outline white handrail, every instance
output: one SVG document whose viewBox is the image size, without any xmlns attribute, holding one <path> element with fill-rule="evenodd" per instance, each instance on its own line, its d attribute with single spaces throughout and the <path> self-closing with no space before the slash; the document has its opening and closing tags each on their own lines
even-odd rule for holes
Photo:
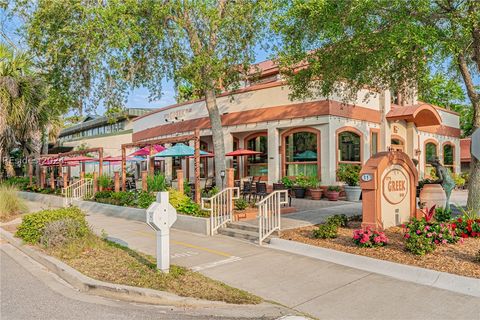
<svg viewBox="0 0 480 320">
<path fill-rule="evenodd" d="M 72 204 L 74 200 L 89 198 L 93 197 L 93 180 L 88 178 L 84 179 L 81 179 L 72 184 L 65 188 L 62 188 L 62 193 L 64 196 L 64 206 L 68 206 Z"/>
<path fill-rule="evenodd" d="M 259 226 L 259 244 L 262 245 L 262 242 L 276 230 L 280 230 L 281 224 L 281 210 L 280 205 L 288 203 L 288 190 L 276 190 L 271 193 L 266 197 L 257 203 L 258 208 Z"/>
<path fill-rule="evenodd" d="M 229 222 L 233 222 L 233 213 L 234 207 L 233 200 L 239 198 L 239 187 L 235 187 L 231 188 L 226 188 L 217 194 L 209 198 L 201 198 L 201 206 L 202 210 L 210 211 L 210 215 L 211 223 L 210 230 L 211 235 L 214 235 L 216 231 L 222 226 Z"/>
</svg>

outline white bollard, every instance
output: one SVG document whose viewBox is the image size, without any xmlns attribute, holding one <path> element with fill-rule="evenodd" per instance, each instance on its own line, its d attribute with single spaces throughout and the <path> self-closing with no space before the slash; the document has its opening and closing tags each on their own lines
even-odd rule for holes
<svg viewBox="0 0 480 320">
<path fill-rule="evenodd" d="M 146 223 L 156 231 L 156 239 L 157 241 L 156 248 L 157 268 L 166 273 L 168 273 L 170 264 L 169 241 L 170 228 L 177 219 L 177 214 L 176 210 L 169 202 L 169 192 L 159 192 L 156 197 L 156 201 L 149 206 L 146 212 Z"/>
</svg>

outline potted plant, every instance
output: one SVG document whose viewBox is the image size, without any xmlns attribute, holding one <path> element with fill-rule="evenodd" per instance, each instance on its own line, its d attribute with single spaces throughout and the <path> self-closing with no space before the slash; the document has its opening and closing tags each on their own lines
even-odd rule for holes
<svg viewBox="0 0 480 320">
<path fill-rule="evenodd" d="M 289 176 L 284 176 L 279 182 L 283 184 L 286 189 L 290 189 L 292 188 L 294 184 L 293 180 L 288 177 Z"/>
<path fill-rule="evenodd" d="M 295 198 L 304 198 L 305 196 L 306 190 L 308 186 L 308 179 L 305 175 L 301 174 L 296 177 L 292 190 L 295 196 Z"/>
<path fill-rule="evenodd" d="M 322 191 L 323 191 L 320 187 L 320 185 L 321 181 L 316 177 L 315 176 L 311 176 L 309 179 L 309 184 L 311 199 L 314 200 L 320 200 L 322 196 Z"/>
<path fill-rule="evenodd" d="M 156 174 L 153 176 L 148 176 L 147 179 L 147 189 L 149 192 L 153 192 L 155 196 L 158 192 L 163 192 L 167 191 L 168 187 L 166 177 L 162 174 Z"/>
<path fill-rule="evenodd" d="M 339 196 L 341 189 L 339 186 L 329 186 L 327 190 L 327 197 L 329 201 L 338 201 Z"/>
<path fill-rule="evenodd" d="M 359 165 L 347 164 L 340 164 L 340 165 L 337 171 L 337 176 L 338 180 L 346 183 L 345 190 L 346 197 L 347 201 L 359 201 L 361 193 L 361 189 L 359 186 L 359 175 L 361 168 Z"/>
</svg>

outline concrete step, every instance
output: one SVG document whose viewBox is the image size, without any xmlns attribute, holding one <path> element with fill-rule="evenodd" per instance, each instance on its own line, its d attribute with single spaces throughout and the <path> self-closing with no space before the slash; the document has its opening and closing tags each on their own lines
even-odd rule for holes
<svg viewBox="0 0 480 320">
<path fill-rule="evenodd" d="M 247 230 L 239 229 L 235 229 L 227 227 L 223 228 L 218 229 L 218 233 L 224 235 L 236 238 L 241 239 L 247 240 L 256 243 L 258 243 L 258 231 L 255 232 Z M 263 242 L 268 243 L 269 243 L 271 239 L 267 239 Z"/>
<path fill-rule="evenodd" d="M 231 229 L 245 230 L 247 231 L 256 232 L 258 235 L 259 230 L 258 223 L 257 221 L 256 224 L 253 224 L 239 221 L 237 222 L 233 222 L 227 223 L 227 227 Z"/>
</svg>

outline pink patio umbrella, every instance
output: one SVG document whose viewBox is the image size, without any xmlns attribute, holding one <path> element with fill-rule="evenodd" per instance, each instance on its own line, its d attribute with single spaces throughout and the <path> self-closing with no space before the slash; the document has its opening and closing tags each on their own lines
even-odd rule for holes
<svg viewBox="0 0 480 320">
<path fill-rule="evenodd" d="M 148 156 L 150 153 L 150 146 L 146 146 L 146 147 L 140 149 L 128 155 L 131 156 Z M 153 145 L 152 147 L 154 154 L 162 151 L 166 149 L 166 148 L 160 145 Z"/>
<path fill-rule="evenodd" d="M 250 156 L 255 155 L 262 154 L 262 152 L 255 151 L 246 149 L 238 149 L 236 150 L 225 154 L 226 156 L 239 157 Z"/>
</svg>

